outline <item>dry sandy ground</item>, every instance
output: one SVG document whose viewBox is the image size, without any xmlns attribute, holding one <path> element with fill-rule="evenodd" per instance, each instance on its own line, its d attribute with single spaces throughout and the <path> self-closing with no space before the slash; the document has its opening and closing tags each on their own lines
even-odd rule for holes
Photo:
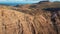
<svg viewBox="0 0 60 34">
<path fill-rule="evenodd" d="M 46 11 L 46 12 L 41 11 L 43 12 L 39 12 L 37 11 L 36 13 L 32 12 L 27 12 L 29 11 L 24 12 L 23 10 L 23 13 L 21 9 L 20 11 L 10 9 L 8 8 L 0 7 L 0 34 L 60 34 L 60 15 L 58 16 L 56 16 L 55 20 L 56 18 L 56 21 L 55 26 L 51 20 L 51 16 L 52 14 L 51 13 Z M 57 13 L 60 14 L 60 12 Z M 33 15 L 34 14 L 36 15 Z M 56 28 L 56 26 L 57 26 L 57 27 Z"/>
</svg>

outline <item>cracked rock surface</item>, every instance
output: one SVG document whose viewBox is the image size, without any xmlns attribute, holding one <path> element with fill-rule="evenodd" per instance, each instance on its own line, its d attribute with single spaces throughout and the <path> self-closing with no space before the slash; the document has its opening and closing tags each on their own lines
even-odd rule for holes
<svg viewBox="0 0 60 34">
<path fill-rule="evenodd" d="M 55 15 L 49 11 L 44 11 L 39 9 L 33 10 L 35 9 L 28 9 L 28 8 L 24 10 L 25 9 L 19 9 L 17 10 L 13 9 L 15 10 L 8 8 L 10 7 L 6 8 L 1 6 L 0 9 L 1 7 L 0 12 L 0 34 L 60 34 L 60 11 L 57 12 L 55 18 L 52 19 L 53 16 L 51 15 Z M 37 10 L 38 10 L 38 11 L 37 12 Z M 35 11 L 35 12 L 34 13 L 34 11 Z"/>
</svg>

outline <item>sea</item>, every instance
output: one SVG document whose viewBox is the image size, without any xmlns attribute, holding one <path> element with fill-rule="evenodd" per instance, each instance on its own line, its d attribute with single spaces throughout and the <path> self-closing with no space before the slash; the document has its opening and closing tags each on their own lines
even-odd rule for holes
<svg viewBox="0 0 60 34">
<path fill-rule="evenodd" d="M 11 2 L 0 2 L 0 5 L 7 5 L 14 6 L 19 5 L 30 4 L 35 4 L 33 3 L 29 2 L 31 3 L 27 3 L 21 2 L 22 3 L 18 2 L 13 2 L 15 3 Z"/>
</svg>

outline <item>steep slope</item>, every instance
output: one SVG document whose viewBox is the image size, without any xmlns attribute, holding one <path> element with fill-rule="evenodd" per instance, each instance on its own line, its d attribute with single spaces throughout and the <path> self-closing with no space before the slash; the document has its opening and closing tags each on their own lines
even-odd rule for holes
<svg viewBox="0 0 60 34">
<path fill-rule="evenodd" d="M 0 7 L 0 34 L 60 34 L 60 11 L 58 11 L 56 12 L 54 11 L 53 13 L 52 11 L 47 11 L 47 10 L 41 10 L 45 8 L 47 8 L 46 6 L 43 5 L 43 4 L 25 5 L 19 8 L 20 7 L 2 6 Z M 47 5 L 46 3 L 45 5 Z M 40 5 L 41 5 L 41 6 Z M 42 5 L 43 5 L 43 6 Z M 41 6 L 42 6 L 42 7 Z M 8 7 L 8 8 L 7 8 Z M 53 18 L 54 17 L 54 18 Z"/>
</svg>

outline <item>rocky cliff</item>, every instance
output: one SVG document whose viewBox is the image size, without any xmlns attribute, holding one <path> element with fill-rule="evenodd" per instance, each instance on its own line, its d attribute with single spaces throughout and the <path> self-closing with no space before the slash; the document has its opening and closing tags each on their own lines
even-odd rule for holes
<svg viewBox="0 0 60 34">
<path fill-rule="evenodd" d="M 0 34 L 60 34 L 60 8 L 59 8 L 59 10 L 57 8 L 58 8 L 58 6 L 54 7 L 55 4 L 53 5 L 53 3 L 48 3 L 47 5 L 46 3 L 42 3 L 43 4 L 23 5 L 24 6 L 12 7 L 12 6 L 3 6 L 2 5 L 0 6 Z M 55 11 L 56 9 L 57 11 Z M 60 7 L 60 6 L 59 7 Z"/>
</svg>

